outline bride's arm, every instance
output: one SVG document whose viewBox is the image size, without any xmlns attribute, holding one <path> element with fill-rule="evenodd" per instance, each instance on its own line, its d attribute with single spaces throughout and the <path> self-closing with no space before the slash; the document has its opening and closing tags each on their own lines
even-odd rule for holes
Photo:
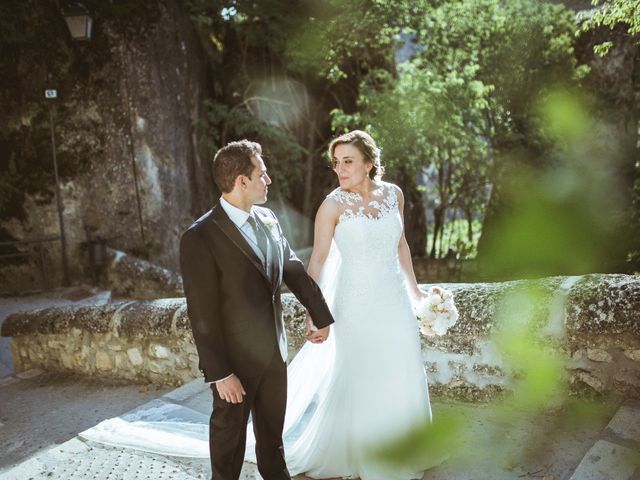
<svg viewBox="0 0 640 480">
<path fill-rule="evenodd" d="M 320 207 L 316 215 L 314 227 L 314 244 L 307 270 L 308 275 L 319 284 L 323 266 L 329 254 L 337 219 L 337 205 L 330 200 L 326 199 Z M 329 327 L 318 330 L 314 327 L 312 319 L 307 312 L 307 328 L 306 335 L 307 339 L 313 343 L 322 343 L 327 337 L 329 333 Z"/>
<path fill-rule="evenodd" d="M 337 205 L 332 201 L 327 199 L 321 205 L 316 215 L 314 227 L 314 243 L 313 248 L 307 269 L 307 273 L 317 282 L 319 281 L 321 272 L 330 250 L 337 219 Z"/>
<path fill-rule="evenodd" d="M 404 216 L 403 212 L 404 208 L 404 197 L 402 191 L 399 187 L 396 187 L 396 191 L 398 196 L 399 208 L 403 228 L 402 235 L 399 242 L 398 249 L 399 262 L 405 278 L 409 292 L 415 303 L 425 294 L 419 288 L 417 282 L 412 262 L 410 250 L 404 233 Z"/>
</svg>

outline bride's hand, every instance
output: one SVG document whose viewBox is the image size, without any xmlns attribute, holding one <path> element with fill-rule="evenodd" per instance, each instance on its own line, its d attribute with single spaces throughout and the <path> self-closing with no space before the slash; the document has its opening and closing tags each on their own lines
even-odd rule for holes
<svg viewBox="0 0 640 480">
<path fill-rule="evenodd" d="M 310 335 L 318 330 L 315 326 L 309 314 L 307 312 L 306 321 L 306 331 L 305 336 L 308 338 Z"/>
<path fill-rule="evenodd" d="M 414 304 L 415 305 L 419 304 L 422 300 L 426 299 L 429 295 L 428 293 L 424 291 L 419 288 L 418 288 L 414 291 L 412 300 Z"/>
<path fill-rule="evenodd" d="M 437 286 L 432 286 L 430 289 L 430 291 L 438 295 L 442 295 L 443 293 L 443 291 L 441 287 Z"/>
</svg>

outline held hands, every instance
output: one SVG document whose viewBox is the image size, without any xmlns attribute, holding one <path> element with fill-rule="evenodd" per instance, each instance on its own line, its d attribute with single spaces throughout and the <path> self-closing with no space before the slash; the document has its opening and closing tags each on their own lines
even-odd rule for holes
<svg viewBox="0 0 640 480">
<path fill-rule="evenodd" d="M 246 393 L 239 379 L 238 379 L 235 374 L 227 378 L 216 383 L 215 386 L 221 398 L 226 402 L 235 404 L 242 403 L 243 397 Z"/>
<path fill-rule="evenodd" d="M 319 344 L 324 342 L 329 336 L 330 326 L 325 327 L 321 329 L 317 329 L 313 323 L 311 317 L 307 314 L 307 321 L 306 336 L 307 340 L 313 343 Z"/>
</svg>

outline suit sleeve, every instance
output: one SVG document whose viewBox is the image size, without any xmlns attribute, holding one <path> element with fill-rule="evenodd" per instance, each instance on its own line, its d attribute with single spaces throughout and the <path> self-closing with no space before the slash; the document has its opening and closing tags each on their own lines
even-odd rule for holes
<svg viewBox="0 0 640 480">
<path fill-rule="evenodd" d="M 291 248 L 284 235 L 280 232 L 284 250 L 283 280 L 292 292 L 309 312 L 314 323 L 317 328 L 323 328 L 332 324 L 334 320 L 318 285 L 307 273 L 302 262 Z"/>
<path fill-rule="evenodd" d="M 190 229 L 182 237 L 180 247 L 180 262 L 189 318 L 199 358 L 200 368 L 204 372 L 205 381 L 210 382 L 220 380 L 234 373 L 231 369 L 229 363 L 221 325 L 220 307 L 219 275 L 217 266 L 211 252 L 196 230 Z"/>
</svg>

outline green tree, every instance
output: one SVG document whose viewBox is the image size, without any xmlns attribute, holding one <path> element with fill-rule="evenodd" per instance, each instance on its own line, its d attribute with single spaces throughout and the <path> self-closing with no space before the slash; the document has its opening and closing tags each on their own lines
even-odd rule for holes
<svg viewBox="0 0 640 480">
<path fill-rule="evenodd" d="M 581 31 L 584 32 L 604 26 L 611 30 L 621 25 L 627 28 L 627 33 L 632 36 L 640 33 L 640 2 L 637 0 L 592 0 L 592 3 L 596 8 L 590 16 L 582 18 Z M 600 56 L 604 56 L 614 44 L 610 39 L 604 42 L 594 46 L 594 52 Z"/>
<path fill-rule="evenodd" d="M 373 69 L 393 69 L 394 35 L 400 16 L 397 9 L 386 2 L 333 0 L 321 3 L 295 2 L 286 5 L 277 1 L 254 2 L 246 1 L 209 2 L 204 0 L 191 0 L 189 5 L 211 65 L 214 89 L 202 127 L 206 129 L 211 142 L 205 146 L 209 152 L 229 140 L 243 135 L 263 143 L 271 169 L 275 176 L 274 188 L 299 208 L 304 216 L 310 219 L 334 180 L 323 154 L 332 133 L 328 112 L 337 106 L 348 109 L 354 106 L 361 80 Z M 311 229 L 301 243 L 311 243 Z"/>
<path fill-rule="evenodd" d="M 468 194 L 469 164 L 480 166 L 487 160 L 486 120 L 487 96 L 490 89 L 474 78 L 477 68 L 473 66 L 465 66 L 446 72 L 440 72 L 419 58 L 399 64 L 397 80 L 383 73 L 369 79 L 362 88 L 358 104 L 360 111 L 355 115 L 345 115 L 339 111 L 334 112 L 334 124 L 343 128 L 354 126 L 358 124 L 365 125 L 379 142 L 383 150 L 384 160 L 390 175 L 405 186 L 414 186 L 416 176 L 426 168 L 433 169 L 434 191 L 426 194 L 435 201 L 434 212 L 434 241 L 431 247 L 431 257 L 437 257 L 436 242 L 442 236 L 447 209 L 463 204 L 463 196 Z M 421 224 L 410 224 L 409 232 L 413 240 L 411 245 L 414 255 L 423 255 L 425 250 L 426 231 L 420 231 Z M 425 209 L 420 201 L 419 210 Z"/>
<path fill-rule="evenodd" d="M 417 42 L 423 46 L 420 56 L 441 71 L 459 69 L 459 65 L 473 66 L 476 70 L 475 79 L 489 88 L 485 135 L 488 140 L 491 160 L 487 169 L 492 188 L 484 219 L 482 234 L 478 248 L 481 256 L 485 243 L 491 238 L 496 219 L 508 208 L 502 196 L 504 176 L 509 163 L 518 158 L 533 166 L 540 167 L 549 162 L 550 145 L 538 132 L 536 107 L 537 98 L 555 84 L 576 84 L 589 70 L 577 64 L 572 43 L 575 28 L 572 13 L 561 6 L 544 2 L 484 0 L 476 1 L 464 0 L 444 3 L 427 14 L 417 26 Z"/>
<path fill-rule="evenodd" d="M 433 240 L 430 251 L 432 257 L 438 256 L 437 243 L 441 238 L 448 212 L 455 207 L 464 211 L 471 226 L 474 215 L 481 218 L 487 209 L 485 228 L 490 231 L 494 216 L 502 211 L 501 182 L 508 156 L 515 152 L 535 165 L 544 164 L 549 145 L 538 133 L 535 107 L 538 96 L 555 83 L 576 83 L 588 70 L 577 65 L 572 46 L 574 26 L 572 14 L 561 6 L 544 2 L 485 0 L 422 2 L 413 6 L 422 13 L 407 19 L 405 32 L 414 37 L 417 54 L 413 60 L 399 66 L 396 77 L 373 71 L 363 83 L 356 112 L 346 116 L 344 111 L 334 112 L 334 126 L 367 125 L 380 141 L 392 175 L 413 176 L 423 168 L 433 169 L 435 187 L 427 199 L 434 211 Z M 493 184 L 488 210 L 484 193 L 488 184 Z"/>
<path fill-rule="evenodd" d="M 628 231 L 628 251 L 626 256 L 627 268 L 633 271 L 640 271 L 640 162 L 638 154 L 638 144 L 639 136 L 637 130 L 634 126 L 638 121 L 638 101 L 633 99 L 633 95 L 617 95 L 609 93 L 603 100 L 603 104 L 600 110 L 612 117 L 629 116 L 627 120 L 620 121 L 622 131 L 628 130 L 626 142 L 629 154 L 628 171 L 633 177 L 630 193 L 629 212 L 628 219 L 631 227 Z M 596 55 L 604 57 L 603 61 L 608 61 L 606 56 L 614 45 L 620 46 L 630 40 L 634 42 L 636 51 L 640 30 L 640 2 L 636 0 L 593 0 L 594 10 L 591 16 L 583 17 L 579 30 L 575 35 L 582 35 L 588 32 L 595 32 L 599 34 L 599 39 L 593 48 Z M 630 83 L 637 89 L 638 85 L 637 75 L 632 72 L 627 73 L 634 78 Z M 630 129 L 625 128 L 625 123 L 631 125 Z M 611 60 L 615 62 L 620 60 Z"/>
</svg>

